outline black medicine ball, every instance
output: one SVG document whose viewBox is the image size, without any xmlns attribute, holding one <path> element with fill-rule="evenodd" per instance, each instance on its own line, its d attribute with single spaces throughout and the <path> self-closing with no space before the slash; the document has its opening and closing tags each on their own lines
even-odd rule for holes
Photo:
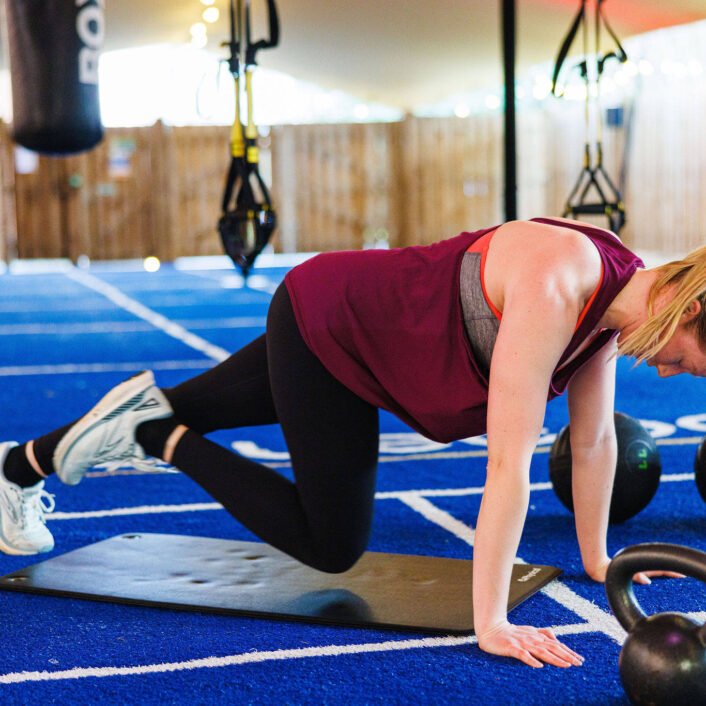
<svg viewBox="0 0 706 706">
<path fill-rule="evenodd" d="M 620 523 L 635 515 L 645 508 L 654 496 L 659 486 L 661 473 L 661 464 L 655 441 L 639 421 L 627 415 L 618 412 L 614 415 L 618 448 L 616 472 L 611 502 L 609 520 L 611 524 Z M 573 503 L 571 483 L 570 427 L 566 426 L 560 432 L 551 448 L 549 460 L 550 479 L 555 493 L 564 506 L 573 513 Z"/>
</svg>

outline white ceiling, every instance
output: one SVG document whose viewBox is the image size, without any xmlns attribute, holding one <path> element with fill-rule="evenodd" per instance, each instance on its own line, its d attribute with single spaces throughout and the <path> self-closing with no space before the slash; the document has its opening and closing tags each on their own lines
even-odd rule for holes
<svg viewBox="0 0 706 706">
<path fill-rule="evenodd" d="M 258 64 L 331 88 L 338 88 L 364 100 L 377 101 L 406 110 L 458 92 L 496 85 L 501 81 L 501 0 L 277 0 L 281 24 L 280 47 L 259 53 Z M 204 7 L 199 0 L 106 0 L 107 50 L 166 42 L 187 43 L 191 24 L 199 20 Z M 577 0 L 517 0 L 518 68 L 553 59 L 579 5 Z M 605 12 L 621 38 L 666 26 L 706 19 L 705 0 L 605 0 Z M 228 35 L 227 0 L 215 0 L 222 18 L 209 28 L 210 48 L 215 50 Z M 258 28 L 264 16 L 265 0 L 251 0 Z"/>
</svg>

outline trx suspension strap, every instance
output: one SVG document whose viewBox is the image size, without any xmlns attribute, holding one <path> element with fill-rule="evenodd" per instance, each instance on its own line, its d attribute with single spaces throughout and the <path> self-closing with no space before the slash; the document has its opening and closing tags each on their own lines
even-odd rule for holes
<svg viewBox="0 0 706 706">
<path fill-rule="evenodd" d="M 583 50 L 583 61 L 574 67 L 578 69 L 586 87 L 585 110 L 586 134 L 583 167 L 565 205 L 563 216 L 579 217 L 583 215 L 603 215 L 607 217 L 611 231 L 619 233 L 625 223 L 626 217 L 622 195 L 603 167 L 602 122 L 600 107 L 600 81 L 608 60 L 615 59 L 621 62 L 627 61 L 627 56 L 618 38 L 605 18 L 603 11 L 604 0 L 596 0 L 594 23 L 595 51 L 595 79 L 589 73 L 589 32 L 587 10 L 588 0 L 581 0 L 580 7 L 561 46 L 556 60 L 552 82 L 552 94 L 561 98 L 558 80 L 563 65 L 578 33 L 582 30 Z M 592 154 L 590 121 L 592 94 L 591 85 L 595 85 L 596 117 L 596 158 L 594 163 Z M 604 55 L 600 55 L 601 29 L 603 25 L 616 46 L 614 50 Z"/>
<path fill-rule="evenodd" d="M 227 44 L 230 50 L 229 69 L 233 77 L 235 88 L 235 116 L 230 139 L 231 160 L 222 201 L 223 213 L 217 225 L 225 251 L 246 277 L 256 258 L 267 244 L 276 226 L 276 216 L 267 187 L 259 172 L 258 131 L 254 121 L 252 75 L 256 62 L 257 50 L 275 47 L 279 40 L 279 22 L 274 0 L 267 0 L 269 38 L 252 42 L 250 0 L 245 0 L 244 14 L 242 0 L 230 0 L 230 40 Z M 241 122 L 240 107 L 241 68 L 244 72 L 247 104 L 247 122 L 244 129 Z"/>
</svg>

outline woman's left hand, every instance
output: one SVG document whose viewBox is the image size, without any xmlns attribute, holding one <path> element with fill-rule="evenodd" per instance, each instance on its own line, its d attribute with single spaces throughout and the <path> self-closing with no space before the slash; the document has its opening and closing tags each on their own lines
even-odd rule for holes
<svg viewBox="0 0 706 706">
<path fill-rule="evenodd" d="M 651 577 L 680 578 L 685 578 L 685 575 L 677 572 L 665 571 L 647 571 L 636 573 L 633 577 L 633 581 L 639 584 L 646 585 L 651 583 Z M 587 574 L 594 580 L 601 583 L 605 582 L 606 573 L 611 559 L 607 559 L 599 564 L 596 568 L 590 570 L 586 568 Z"/>
<path fill-rule="evenodd" d="M 648 571 L 646 572 L 639 572 L 633 576 L 633 581 L 639 584 L 646 585 L 651 583 L 651 577 L 681 578 L 685 578 L 685 575 L 680 573 L 668 571 Z"/>
</svg>

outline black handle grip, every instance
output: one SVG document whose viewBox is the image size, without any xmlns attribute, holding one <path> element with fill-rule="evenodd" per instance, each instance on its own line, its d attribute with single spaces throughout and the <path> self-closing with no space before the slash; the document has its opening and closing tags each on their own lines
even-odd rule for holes
<svg viewBox="0 0 706 706">
<path fill-rule="evenodd" d="M 645 543 L 632 546 L 622 550 L 617 554 L 609 565 L 606 577 L 606 592 L 611 609 L 622 626 L 629 632 L 633 629 L 636 623 L 646 617 L 635 597 L 633 587 L 633 574 L 644 571 L 672 571 L 681 573 L 706 583 L 706 553 L 695 549 L 679 545 L 660 543 Z"/>
</svg>

